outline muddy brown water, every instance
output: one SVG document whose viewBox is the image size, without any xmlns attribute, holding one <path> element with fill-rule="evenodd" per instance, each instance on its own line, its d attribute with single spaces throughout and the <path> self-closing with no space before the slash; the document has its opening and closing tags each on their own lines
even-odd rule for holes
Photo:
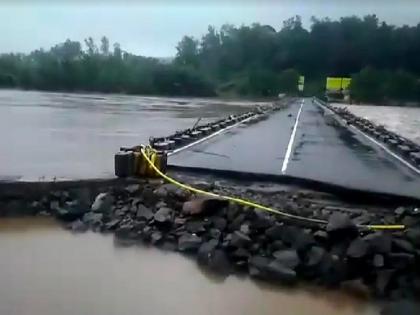
<svg viewBox="0 0 420 315">
<path fill-rule="evenodd" d="M 209 121 L 235 113 L 248 111 L 251 106 L 265 103 L 249 101 L 230 101 L 212 98 L 151 97 L 109 94 L 58 93 L 34 91 L 0 90 L 0 146 L 2 150 L 0 157 L 0 179 L 28 180 L 61 179 L 69 179 L 109 177 L 114 175 L 114 154 L 122 146 L 131 146 L 147 143 L 150 136 L 166 136 L 180 130 L 192 127 L 200 116 L 203 122 Z"/>
<path fill-rule="evenodd" d="M 333 103 L 334 106 L 345 106 L 356 115 L 370 120 L 376 124 L 385 126 L 389 130 L 420 144 L 420 108 L 418 107 L 383 106 L 367 105 L 351 105 L 335 104 Z"/>
<path fill-rule="evenodd" d="M 378 315 L 377 308 L 367 301 L 340 291 L 329 291 L 318 288 L 310 288 L 288 289 L 255 282 L 246 277 L 229 276 L 226 280 L 215 277 L 198 268 L 195 262 L 179 254 L 141 246 L 127 247 L 115 246 L 112 235 L 104 235 L 91 233 L 74 234 L 63 229 L 50 219 L 42 218 L 21 218 L 19 219 L 0 219 L 0 314 L 15 315 L 120 315 L 145 314 L 244 315 L 266 314 L 301 315 L 309 314 L 314 315 Z"/>
</svg>

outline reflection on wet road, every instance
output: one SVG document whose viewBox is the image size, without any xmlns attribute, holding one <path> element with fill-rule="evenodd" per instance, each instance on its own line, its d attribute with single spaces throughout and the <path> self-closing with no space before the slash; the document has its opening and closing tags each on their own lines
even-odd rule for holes
<svg viewBox="0 0 420 315">
<path fill-rule="evenodd" d="M 294 137 L 291 157 L 285 169 L 284 174 L 327 182 L 355 188 L 420 197 L 420 177 L 365 139 L 346 128 L 335 124 L 331 118 L 309 99 L 305 99 L 299 119 Z M 252 126 L 236 130 L 222 137 L 217 137 L 206 143 L 185 151 L 170 158 L 170 164 L 176 165 L 272 174 L 282 174 L 282 167 L 287 156 L 287 151 L 301 104 L 300 100 L 286 110 L 272 115 L 268 120 Z M 224 155 L 214 157 L 208 154 Z M 201 153 L 206 151 L 207 155 Z"/>
<path fill-rule="evenodd" d="M 320 288 L 312 289 L 289 290 L 252 281 L 248 278 L 240 278 L 232 275 L 225 279 L 216 278 L 197 267 L 196 263 L 177 253 L 169 253 L 141 246 L 129 247 L 113 246 L 112 236 L 90 233 L 76 235 L 62 229 L 49 220 L 32 218 L 30 219 L 0 219 L 0 251 L 2 255 L 0 262 L 0 314 L 15 315 L 122 315 L 145 314 L 176 315 L 253 315 L 257 314 L 272 315 L 282 314 L 287 315 L 378 315 L 377 309 L 364 300 L 350 296 L 339 291 L 328 291 Z"/>
</svg>

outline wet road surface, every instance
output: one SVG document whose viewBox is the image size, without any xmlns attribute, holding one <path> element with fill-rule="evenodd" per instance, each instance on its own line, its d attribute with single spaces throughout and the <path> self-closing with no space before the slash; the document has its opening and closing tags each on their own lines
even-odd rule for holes
<svg viewBox="0 0 420 315">
<path fill-rule="evenodd" d="M 398 194 L 407 196 L 420 197 L 420 177 L 376 146 L 361 136 L 352 132 L 347 128 L 332 123 L 332 119 L 308 99 L 298 101 L 288 109 L 272 115 L 268 120 L 251 126 L 229 131 L 226 135 L 214 138 L 209 142 L 194 147 L 170 157 L 169 163 L 175 165 L 271 174 L 283 174 L 322 181 L 358 189 Z M 289 159 L 287 153 L 288 149 L 291 153 Z"/>
<path fill-rule="evenodd" d="M 321 288 L 305 288 L 287 289 L 253 281 L 246 277 L 230 276 L 226 279 L 215 277 L 199 268 L 195 262 L 177 253 L 161 251 L 157 249 L 143 246 L 123 247 L 114 245 L 112 236 L 92 233 L 74 234 L 61 228 L 51 220 L 36 218 L 9 219 L 1 218 L 0 223 L 0 249 L 2 256 L 0 263 L 0 314 L 9 315 L 127 315 L 139 314 L 180 315 L 253 315 L 257 314 L 272 315 L 338 315 L 379 315 L 377 308 L 364 299 L 355 297 L 338 290 L 331 291 Z"/>
</svg>

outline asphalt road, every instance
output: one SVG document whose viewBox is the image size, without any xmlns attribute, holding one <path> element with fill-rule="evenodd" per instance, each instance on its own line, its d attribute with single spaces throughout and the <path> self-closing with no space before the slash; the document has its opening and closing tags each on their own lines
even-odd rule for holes
<svg viewBox="0 0 420 315">
<path fill-rule="evenodd" d="M 412 171 L 371 142 L 347 128 L 333 123 L 329 114 L 324 114 L 322 110 L 309 99 L 301 99 L 284 111 L 279 112 L 273 115 L 267 120 L 254 125 L 235 129 L 170 157 L 169 163 L 174 165 L 270 174 L 283 174 L 331 183 L 353 188 L 411 196 L 420 197 L 420 176 Z"/>
</svg>

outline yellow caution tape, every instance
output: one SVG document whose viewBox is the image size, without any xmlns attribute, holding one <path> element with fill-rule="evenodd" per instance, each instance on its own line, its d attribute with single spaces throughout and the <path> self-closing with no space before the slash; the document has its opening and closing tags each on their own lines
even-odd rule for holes
<svg viewBox="0 0 420 315">
<path fill-rule="evenodd" d="M 159 170 L 152 161 L 147 154 L 147 150 L 155 150 L 149 146 L 147 146 L 146 149 L 141 149 L 141 152 L 144 158 L 148 163 L 151 168 L 160 176 L 167 181 L 183 189 L 188 190 L 195 193 L 226 200 L 239 204 L 252 207 L 282 216 L 286 218 L 309 222 L 325 226 L 329 223 L 326 220 L 309 218 L 288 213 L 280 211 L 276 209 L 255 203 L 256 202 L 249 201 L 242 199 L 229 196 L 221 195 L 214 193 L 195 188 L 191 186 L 182 183 L 168 176 Z M 400 230 L 405 229 L 405 225 L 358 225 L 359 228 L 362 228 L 374 230 Z"/>
</svg>

